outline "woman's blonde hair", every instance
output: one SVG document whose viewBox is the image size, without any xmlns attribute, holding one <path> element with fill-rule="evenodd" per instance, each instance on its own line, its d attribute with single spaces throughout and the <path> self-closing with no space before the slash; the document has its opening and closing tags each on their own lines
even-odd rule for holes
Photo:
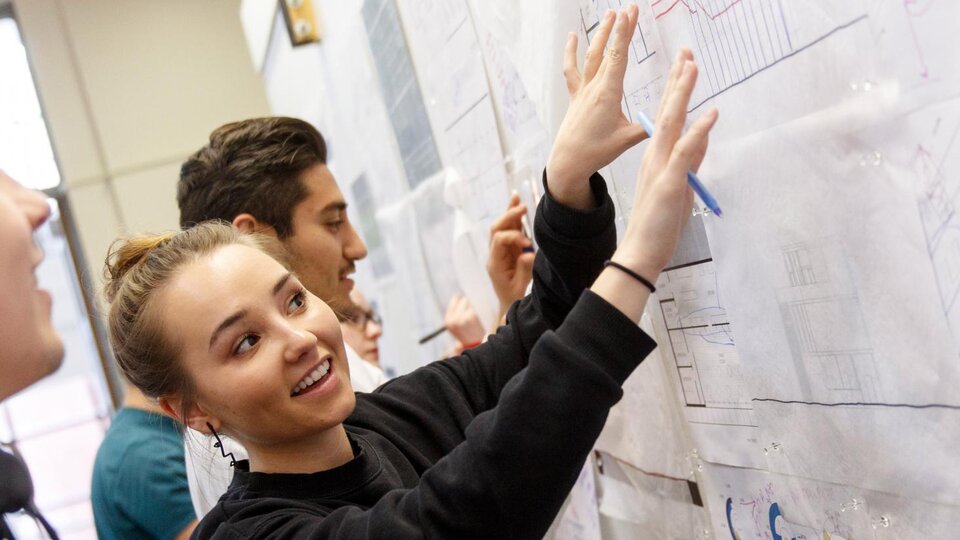
<svg viewBox="0 0 960 540">
<path fill-rule="evenodd" d="M 276 250 L 265 238 L 242 233 L 224 222 L 210 221 L 180 232 L 157 235 L 137 235 L 116 240 L 111 246 L 106 261 L 104 294 L 109 304 L 108 329 L 112 349 L 116 360 L 126 378 L 146 395 L 152 398 L 175 395 L 180 397 L 184 405 L 193 400 L 193 387 L 178 359 L 178 352 L 163 331 L 154 301 L 157 293 L 165 287 L 184 265 L 192 262 L 222 247 L 238 244 L 260 249 L 272 256 L 277 256 Z"/>
</svg>

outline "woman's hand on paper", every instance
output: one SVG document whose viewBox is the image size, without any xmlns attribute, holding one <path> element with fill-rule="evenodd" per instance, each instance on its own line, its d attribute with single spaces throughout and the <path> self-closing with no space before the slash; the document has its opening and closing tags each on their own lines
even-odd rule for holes
<svg viewBox="0 0 960 540">
<path fill-rule="evenodd" d="M 603 17 L 586 54 L 582 74 L 577 66 L 577 34 L 571 33 L 565 48 L 564 75 L 570 96 L 569 106 L 556 138 L 547 166 L 547 180 L 551 195 L 561 203 L 575 208 L 586 209 L 595 206 L 588 179 L 591 175 L 610 163 L 625 151 L 648 137 L 642 127 L 626 118 L 621 109 L 624 77 L 629 60 L 629 45 L 637 24 L 639 11 L 634 3 L 617 13 L 611 10 Z"/>
</svg>

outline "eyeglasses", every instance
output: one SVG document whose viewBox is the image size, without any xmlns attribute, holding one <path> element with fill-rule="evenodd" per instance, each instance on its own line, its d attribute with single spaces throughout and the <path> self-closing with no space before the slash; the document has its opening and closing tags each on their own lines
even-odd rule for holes
<svg viewBox="0 0 960 540">
<path fill-rule="evenodd" d="M 359 328 L 364 333 L 371 322 L 381 327 L 384 325 L 379 315 L 372 310 L 373 309 L 365 311 L 358 308 L 348 313 L 345 320 L 352 325 Z"/>
</svg>

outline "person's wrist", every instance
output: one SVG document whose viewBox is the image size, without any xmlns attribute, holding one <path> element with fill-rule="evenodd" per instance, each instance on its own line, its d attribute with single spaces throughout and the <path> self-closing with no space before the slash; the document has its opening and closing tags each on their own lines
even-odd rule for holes
<svg viewBox="0 0 960 540">
<path fill-rule="evenodd" d="M 556 146 L 554 151 L 547 163 L 546 169 L 547 187 L 551 196 L 559 203 L 579 209 L 587 209 L 593 207 L 593 199 L 589 179 L 592 173 L 584 170 L 561 156 L 570 152 Z"/>
<path fill-rule="evenodd" d="M 611 258 L 610 260 L 629 269 L 643 277 L 651 283 L 655 284 L 663 267 L 656 259 L 638 250 L 624 250 L 618 249 Z"/>
</svg>

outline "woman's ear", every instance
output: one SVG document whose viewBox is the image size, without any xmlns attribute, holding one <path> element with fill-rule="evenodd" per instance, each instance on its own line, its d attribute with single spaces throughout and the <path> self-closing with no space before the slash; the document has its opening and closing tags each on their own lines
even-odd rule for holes
<svg viewBox="0 0 960 540">
<path fill-rule="evenodd" d="M 214 429 L 219 431 L 221 427 L 221 423 L 218 419 L 207 414 L 198 404 L 194 403 L 184 408 L 182 399 L 174 397 L 167 397 L 161 396 L 158 400 L 161 407 L 166 414 L 188 427 L 197 431 L 208 435 L 212 434 L 208 425 L 212 425 Z"/>
</svg>

